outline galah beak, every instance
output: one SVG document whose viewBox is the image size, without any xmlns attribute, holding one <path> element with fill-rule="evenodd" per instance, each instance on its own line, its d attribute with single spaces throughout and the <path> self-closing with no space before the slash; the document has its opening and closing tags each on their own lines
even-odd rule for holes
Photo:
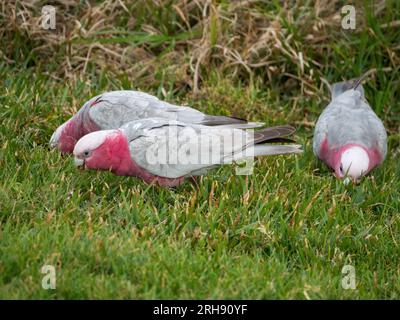
<svg viewBox="0 0 400 320">
<path fill-rule="evenodd" d="M 347 177 L 343 179 L 343 182 L 345 186 L 349 185 L 351 181 L 354 185 L 357 185 L 361 182 L 361 178 L 357 179 L 352 178 L 348 176 Z"/>
<path fill-rule="evenodd" d="M 82 159 L 76 157 L 75 156 L 74 161 L 75 166 L 79 168 L 80 169 L 84 169 L 85 165 L 85 161 L 86 160 Z"/>
<path fill-rule="evenodd" d="M 65 125 L 65 122 L 64 124 L 57 128 L 55 132 L 53 133 L 49 142 L 51 150 L 52 149 L 58 148 L 59 144 L 59 140 L 63 129 Z"/>
<path fill-rule="evenodd" d="M 53 134 L 50 140 L 50 148 L 53 149 L 57 148 L 58 146 L 58 139 L 57 132 L 53 133 Z"/>
</svg>

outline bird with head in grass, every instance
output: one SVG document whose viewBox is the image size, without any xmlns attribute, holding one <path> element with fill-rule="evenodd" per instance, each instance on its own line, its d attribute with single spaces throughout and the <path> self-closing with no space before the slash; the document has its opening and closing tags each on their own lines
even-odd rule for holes
<svg viewBox="0 0 400 320">
<path fill-rule="evenodd" d="M 149 94 L 137 91 L 125 90 L 108 92 L 97 96 L 87 101 L 75 115 L 56 129 L 50 140 L 50 147 L 57 148 L 63 153 L 72 153 L 75 145 L 78 140 L 85 135 L 94 131 L 112 129 L 117 129 L 127 122 L 154 117 L 180 121 L 187 123 L 198 124 L 210 126 L 222 125 L 234 128 L 256 128 L 264 125 L 263 123 L 253 122 L 248 122 L 242 119 L 232 117 L 208 115 L 197 110 L 186 106 L 179 106 L 160 100 L 156 97 Z"/>
<path fill-rule="evenodd" d="M 205 174 L 209 170 L 224 164 L 228 164 L 252 157 L 257 156 L 301 153 L 300 145 L 292 144 L 293 140 L 285 138 L 296 130 L 292 127 L 287 125 L 262 129 L 254 132 L 223 126 L 207 126 L 195 124 L 191 124 L 159 118 L 149 118 L 130 122 L 117 129 L 96 131 L 86 135 L 77 142 L 73 152 L 76 166 L 86 169 L 108 170 L 117 175 L 138 177 L 148 183 L 172 187 L 182 184 L 186 178 Z"/>
<path fill-rule="evenodd" d="M 358 183 L 364 175 L 368 174 L 373 169 L 384 161 L 387 153 L 387 136 L 385 128 L 382 122 L 369 105 L 365 97 L 364 90 L 360 82 L 365 78 L 362 77 L 354 81 L 348 81 L 336 83 L 331 87 L 331 102 L 324 110 L 317 121 L 314 133 L 313 142 L 313 148 L 314 154 L 331 168 L 336 176 L 347 184 L 351 181 Z"/>
</svg>

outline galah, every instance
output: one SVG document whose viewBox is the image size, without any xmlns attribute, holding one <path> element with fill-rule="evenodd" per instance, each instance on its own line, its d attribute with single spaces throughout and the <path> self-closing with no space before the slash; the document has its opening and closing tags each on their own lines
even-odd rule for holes
<svg viewBox="0 0 400 320">
<path fill-rule="evenodd" d="M 332 98 L 330 103 L 321 114 L 316 124 L 313 141 L 313 148 L 314 154 L 331 168 L 339 179 L 344 179 L 345 185 L 352 181 L 357 184 L 362 177 L 384 161 L 387 151 L 387 136 L 385 128 L 382 122 L 369 105 L 365 97 L 364 89 L 360 83 L 362 78 L 357 81 L 353 81 L 335 83 L 331 88 L 331 92 Z"/>
<path fill-rule="evenodd" d="M 76 142 L 83 136 L 94 131 L 110 129 L 117 129 L 127 122 L 137 120 L 154 117 L 180 121 L 187 123 L 199 124 L 211 126 L 218 125 L 225 125 L 240 128 L 255 128 L 263 125 L 263 123 L 249 123 L 245 120 L 231 117 L 208 115 L 187 106 L 177 106 L 161 100 L 152 95 L 137 91 L 124 90 L 108 92 L 97 96 L 87 101 L 79 111 L 71 118 L 55 130 L 50 140 L 50 147 L 57 148 L 63 153 L 72 153 Z"/>
<path fill-rule="evenodd" d="M 182 184 L 185 178 L 204 174 L 210 169 L 220 165 L 232 163 L 255 156 L 301 153 L 300 145 L 291 144 L 273 144 L 269 142 L 294 142 L 285 138 L 296 130 L 292 127 L 287 125 L 262 129 L 254 132 L 221 126 L 208 126 L 192 124 L 158 118 L 150 118 L 130 122 L 117 129 L 96 131 L 86 135 L 77 142 L 73 152 L 76 166 L 88 169 L 108 170 L 117 175 L 138 177 L 149 183 L 154 183 L 163 186 L 176 186 Z"/>
</svg>

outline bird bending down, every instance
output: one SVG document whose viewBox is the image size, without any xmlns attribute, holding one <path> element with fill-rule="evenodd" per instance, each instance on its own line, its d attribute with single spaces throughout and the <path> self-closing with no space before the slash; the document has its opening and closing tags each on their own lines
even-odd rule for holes
<svg viewBox="0 0 400 320">
<path fill-rule="evenodd" d="M 56 129 L 50 140 L 50 147 L 57 148 L 63 153 L 72 153 L 75 145 L 78 140 L 85 135 L 94 131 L 112 129 L 117 129 L 127 122 L 154 117 L 191 123 L 211 126 L 220 125 L 237 128 L 253 128 L 263 126 L 263 123 L 251 122 L 241 119 L 231 117 L 208 115 L 197 110 L 186 106 L 177 106 L 160 100 L 156 97 L 149 94 L 137 91 L 124 90 L 108 92 L 97 96 L 87 101 L 79 111 L 67 121 Z"/>
<path fill-rule="evenodd" d="M 267 128 L 254 132 L 222 126 L 216 126 L 212 127 L 158 118 L 152 118 L 130 122 L 117 129 L 96 131 L 82 137 L 76 144 L 73 152 L 76 165 L 87 169 L 109 170 L 117 175 L 138 177 L 149 183 L 154 183 L 164 186 L 176 186 L 182 184 L 185 178 L 205 174 L 208 170 L 220 165 L 232 163 L 249 157 L 258 156 L 298 153 L 302 152 L 299 145 L 293 144 L 271 144 L 271 142 L 294 142 L 284 137 L 293 133 L 296 129 L 287 125 Z"/>
<path fill-rule="evenodd" d="M 363 87 L 360 83 L 363 78 L 355 82 L 342 82 L 336 83 L 331 87 L 332 99 L 330 103 L 321 114 L 316 124 L 313 141 L 313 148 L 314 154 L 331 168 L 339 179 L 346 179 L 345 182 L 351 180 L 357 184 L 363 176 L 367 174 L 374 168 L 383 162 L 387 153 L 387 136 L 386 131 L 382 122 L 374 112 L 366 100 Z"/>
</svg>

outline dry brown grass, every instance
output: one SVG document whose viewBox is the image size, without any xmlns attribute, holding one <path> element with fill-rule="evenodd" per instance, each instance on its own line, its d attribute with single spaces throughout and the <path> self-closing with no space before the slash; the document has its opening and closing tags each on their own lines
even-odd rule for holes
<svg viewBox="0 0 400 320">
<path fill-rule="evenodd" d="M 215 69 L 226 75 L 251 83 L 255 76 L 269 81 L 278 76 L 286 77 L 284 88 L 289 90 L 294 86 L 300 86 L 301 94 L 312 95 L 320 90 L 324 80 L 321 72 L 323 68 L 322 57 L 331 54 L 329 44 L 340 30 L 340 1 L 318 0 L 312 5 L 303 5 L 301 1 L 283 1 L 281 10 L 266 10 L 264 2 L 249 0 L 221 3 L 209 0 L 186 0 L 170 1 L 152 0 L 104 1 L 100 4 L 89 1 L 79 4 L 71 0 L 61 0 L 49 2 L 57 7 L 57 29 L 53 32 L 41 28 L 41 8 L 45 3 L 39 0 L 0 0 L 1 16 L 0 37 L 8 43 L 1 47 L 0 55 L 9 64 L 27 61 L 41 66 L 56 79 L 73 79 L 90 71 L 97 73 L 126 74 L 133 79 L 140 79 L 141 84 L 155 82 L 154 75 L 162 67 L 166 76 L 174 74 L 177 87 L 189 86 L 196 95 L 199 91 L 203 77 Z M 375 5 L 377 15 L 383 10 L 385 1 L 378 1 Z M 25 45 L 15 44 L 16 34 Z M 123 35 L 110 32 L 117 30 L 124 31 Z M 145 40 L 137 41 L 138 33 Z"/>
</svg>

